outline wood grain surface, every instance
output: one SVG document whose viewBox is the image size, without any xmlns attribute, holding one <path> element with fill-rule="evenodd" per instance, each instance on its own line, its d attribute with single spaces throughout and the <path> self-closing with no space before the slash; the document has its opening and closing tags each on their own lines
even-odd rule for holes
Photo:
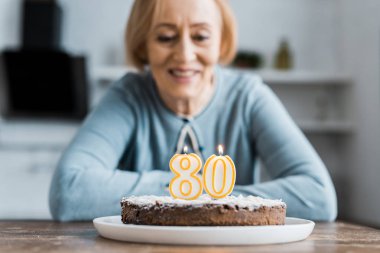
<svg viewBox="0 0 380 253">
<path fill-rule="evenodd" d="M 35 252 L 105 252 L 109 253 L 116 252 L 181 252 L 185 253 L 190 252 L 219 252 L 223 253 L 232 252 L 338 252 L 380 252 L 380 230 L 375 229 L 343 222 L 325 223 L 317 223 L 312 235 L 303 241 L 284 244 L 253 246 L 236 246 L 232 247 L 220 246 L 178 246 L 132 243 L 115 241 L 103 238 L 98 234 L 91 222 L 60 223 L 49 221 L 0 221 L 0 252 L 26 252 L 30 253 Z"/>
</svg>

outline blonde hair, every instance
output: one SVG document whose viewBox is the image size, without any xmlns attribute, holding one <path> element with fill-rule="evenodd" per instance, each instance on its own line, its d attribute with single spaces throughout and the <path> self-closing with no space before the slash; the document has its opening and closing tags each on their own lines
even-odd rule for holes
<svg viewBox="0 0 380 253">
<path fill-rule="evenodd" d="M 147 58 L 146 45 L 148 31 L 150 31 L 158 4 L 159 0 L 135 0 L 128 21 L 125 34 L 125 47 L 128 59 L 131 64 L 140 70 L 143 70 L 144 66 L 149 63 Z M 220 10 L 222 19 L 222 26 L 221 45 L 219 62 L 226 65 L 230 63 L 234 58 L 236 54 L 237 35 L 235 18 L 226 0 L 214 0 Z"/>
</svg>

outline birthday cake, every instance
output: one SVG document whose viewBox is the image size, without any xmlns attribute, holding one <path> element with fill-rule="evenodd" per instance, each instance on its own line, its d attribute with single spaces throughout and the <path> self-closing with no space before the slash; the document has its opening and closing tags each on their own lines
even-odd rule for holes
<svg viewBox="0 0 380 253">
<path fill-rule="evenodd" d="M 161 196 L 134 196 L 122 198 L 121 203 L 122 212 L 121 217 L 122 222 L 126 224 L 151 225 L 176 226 L 249 226 L 272 225 L 284 225 L 286 214 L 286 204 L 280 200 L 273 200 L 252 196 L 243 197 L 227 196 L 220 199 L 214 199 L 205 194 L 194 200 L 189 200 L 175 199 L 171 197 Z"/>
</svg>

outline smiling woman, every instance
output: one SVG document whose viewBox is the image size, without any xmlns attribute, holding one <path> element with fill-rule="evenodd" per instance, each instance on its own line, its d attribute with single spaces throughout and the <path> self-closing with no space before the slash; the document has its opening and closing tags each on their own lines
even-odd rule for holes
<svg viewBox="0 0 380 253">
<path fill-rule="evenodd" d="M 174 3 L 168 5 L 169 8 L 159 8 L 148 36 L 146 46 L 148 63 L 155 78 L 160 97 L 169 108 L 178 114 L 186 116 L 191 116 L 199 112 L 210 100 L 214 91 L 213 75 L 214 67 L 218 63 L 221 37 L 221 28 L 220 15 L 213 1 L 207 1 L 203 3 L 195 0 L 196 4 L 185 1 L 184 3 L 174 0 L 170 0 Z M 188 7 L 192 8 L 193 12 L 188 12 Z"/>
<path fill-rule="evenodd" d="M 220 62 L 229 63 L 235 55 L 236 45 L 235 21 L 224 1 L 180 1 L 170 0 L 168 1 L 151 1 L 145 2 L 137 1 L 131 14 L 126 33 L 126 39 L 127 51 L 131 61 L 141 70 L 145 63 L 149 65 L 157 83 L 157 87 L 161 98 L 170 109 L 180 115 L 191 116 L 200 112 L 207 104 L 211 98 L 214 91 L 213 74 L 215 65 Z"/>
<path fill-rule="evenodd" d="M 52 181 L 50 196 L 50 207 L 54 218 L 62 221 L 91 219 L 100 216 L 120 214 L 120 201 L 123 196 L 140 195 L 168 195 L 166 188 L 173 176 L 169 168 L 169 162 L 174 153 L 181 153 L 186 144 L 190 153 L 196 153 L 203 161 L 214 153 L 217 144 L 223 144 L 226 152 L 234 161 L 236 166 L 236 184 L 232 194 L 253 195 L 271 199 L 281 199 L 287 203 L 287 215 L 317 220 L 333 220 L 336 216 L 336 199 L 334 187 L 324 165 L 309 142 L 298 128 L 275 95 L 262 81 L 260 77 L 224 69 L 219 64 L 231 62 L 236 50 L 236 29 L 232 14 L 225 0 L 135 0 L 126 31 L 126 45 L 133 64 L 139 69 L 141 73 L 129 73 L 113 84 L 104 98 L 88 117 L 59 162 Z M 256 166 L 259 157 L 273 180 L 260 184 Z"/>
</svg>

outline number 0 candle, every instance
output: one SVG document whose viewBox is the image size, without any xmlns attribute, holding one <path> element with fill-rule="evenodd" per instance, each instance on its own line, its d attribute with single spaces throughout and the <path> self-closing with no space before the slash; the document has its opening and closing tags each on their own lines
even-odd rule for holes
<svg viewBox="0 0 380 253">
<path fill-rule="evenodd" d="M 187 145 L 184 148 L 184 154 L 175 154 L 171 159 L 169 165 L 170 169 L 175 175 L 171 181 L 169 186 L 169 190 L 172 197 L 180 199 L 191 200 L 198 198 L 202 193 L 203 189 L 200 176 L 196 175 L 202 166 L 202 162 L 199 156 L 194 153 L 187 154 Z"/>
<path fill-rule="evenodd" d="M 214 155 L 210 156 L 207 160 L 204 166 L 203 171 L 203 185 L 207 193 L 212 197 L 217 199 L 222 198 L 230 194 L 234 188 L 236 176 L 236 171 L 235 166 L 232 160 L 229 156 L 223 156 L 223 148 L 220 144 L 218 147 L 219 152 L 218 156 Z"/>
</svg>

